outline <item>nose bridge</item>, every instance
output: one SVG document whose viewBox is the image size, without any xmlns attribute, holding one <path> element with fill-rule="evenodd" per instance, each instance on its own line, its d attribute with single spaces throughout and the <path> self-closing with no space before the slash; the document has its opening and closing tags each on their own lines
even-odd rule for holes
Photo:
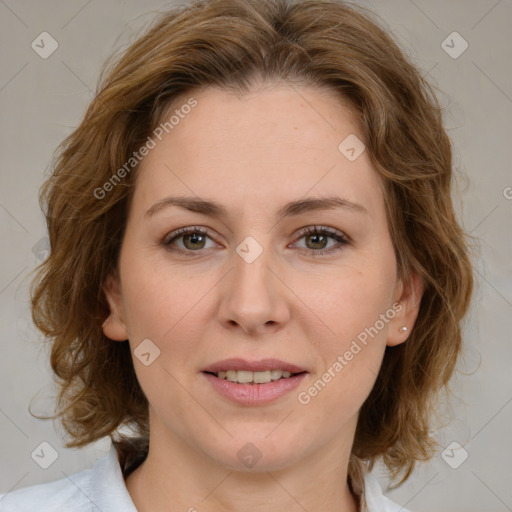
<svg viewBox="0 0 512 512">
<path fill-rule="evenodd" d="M 256 300 L 260 303 L 260 307 L 266 302 L 271 302 L 272 286 L 269 277 L 270 272 L 268 267 L 272 265 L 272 252 L 270 244 L 270 238 L 268 235 L 264 241 L 262 236 L 258 236 L 259 242 L 254 236 L 247 236 L 236 248 L 236 254 L 233 255 L 234 260 L 234 264 L 232 280 L 232 290 L 241 300 Z"/>
<path fill-rule="evenodd" d="M 271 236 L 260 235 L 257 240 L 254 236 L 247 236 L 236 248 L 232 256 L 233 260 L 233 265 L 230 278 L 227 282 L 225 292 L 222 297 L 222 303 L 219 312 L 220 316 L 219 320 L 224 323 L 237 324 L 247 332 L 257 330 L 268 324 L 278 324 L 284 322 L 288 317 L 288 308 L 281 283 L 270 269 L 277 267 L 276 262 L 271 246 Z"/>
</svg>

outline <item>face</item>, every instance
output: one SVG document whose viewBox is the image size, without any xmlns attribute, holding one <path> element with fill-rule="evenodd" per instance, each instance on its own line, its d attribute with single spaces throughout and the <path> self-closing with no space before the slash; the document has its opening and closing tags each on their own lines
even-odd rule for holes
<svg viewBox="0 0 512 512">
<path fill-rule="evenodd" d="M 358 411 L 373 387 L 387 345 L 403 343 L 408 336 L 399 327 L 412 327 L 418 311 L 421 286 L 416 278 L 412 290 L 397 278 L 396 260 L 386 218 L 383 189 L 366 150 L 359 154 L 363 137 L 356 115 L 335 92 L 313 87 L 292 88 L 284 84 L 256 88 L 243 97 L 210 87 L 192 95 L 198 104 L 158 142 L 141 163 L 120 256 L 118 278 L 110 278 L 105 289 L 112 313 L 102 328 L 110 340 L 129 340 L 136 374 L 150 405 L 150 430 L 160 443 L 183 444 L 222 466 L 241 469 L 250 465 L 246 455 L 260 457 L 258 469 L 283 468 L 320 453 L 335 453 L 352 442 Z M 293 375 L 266 383 L 237 383 L 215 376 L 221 369 L 233 371 L 226 376 L 235 380 L 277 378 L 281 369 Z M 170 196 L 190 199 L 180 205 L 169 200 Z M 216 209 L 197 200 L 216 204 Z"/>
</svg>

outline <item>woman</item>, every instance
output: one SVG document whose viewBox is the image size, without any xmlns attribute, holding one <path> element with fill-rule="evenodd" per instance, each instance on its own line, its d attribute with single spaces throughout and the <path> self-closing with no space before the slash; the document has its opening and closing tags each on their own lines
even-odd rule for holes
<svg viewBox="0 0 512 512">
<path fill-rule="evenodd" d="M 32 291 L 33 322 L 52 341 L 51 364 L 60 385 L 58 415 L 71 438 L 66 447 L 81 447 L 109 435 L 113 442 L 110 453 L 91 469 L 62 480 L 14 491 L 1 497 L 0 510 L 100 510 L 175 511 L 257 510 L 386 511 L 404 510 L 384 496 L 371 470 L 380 458 L 400 484 L 409 477 L 417 461 L 432 457 L 437 447 L 429 432 L 435 395 L 449 382 L 461 347 L 461 321 L 468 310 L 473 284 L 467 237 L 457 222 L 451 199 L 451 148 L 432 89 L 369 12 L 330 0 L 207 0 L 189 3 L 164 14 L 108 71 L 80 126 L 63 143 L 52 175 L 42 188 L 52 252 L 40 269 Z"/>
</svg>

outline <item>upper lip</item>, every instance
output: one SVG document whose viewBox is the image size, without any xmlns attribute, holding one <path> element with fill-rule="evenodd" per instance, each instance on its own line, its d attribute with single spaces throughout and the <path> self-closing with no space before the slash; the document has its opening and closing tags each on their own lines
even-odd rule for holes
<svg viewBox="0 0 512 512">
<path fill-rule="evenodd" d="M 257 372 L 271 370 L 279 370 L 288 371 L 291 373 L 298 373 L 305 372 L 306 370 L 296 365 L 277 359 L 269 358 L 256 361 L 250 361 L 240 358 L 232 358 L 215 362 L 202 370 L 204 372 L 218 373 L 220 371 L 233 370 L 237 370 Z"/>
</svg>

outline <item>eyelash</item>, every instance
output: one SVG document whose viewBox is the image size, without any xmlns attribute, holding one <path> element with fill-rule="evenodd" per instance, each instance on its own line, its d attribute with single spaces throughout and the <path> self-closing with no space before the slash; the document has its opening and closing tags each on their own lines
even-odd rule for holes
<svg viewBox="0 0 512 512">
<path fill-rule="evenodd" d="M 207 231 L 199 227 L 191 227 L 187 228 L 181 228 L 172 234 L 171 238 L 166 237 L 162 244 L 170 251 L 188 256 L 195 256 L 195 253 L 200 252 L 200 250 L 196 251 L 179 249 L 171 246 L 172 242 L 188 234 L 199 234 L 212 239 L 209 235 Z M 348 239 L 336 231 L 326 227 L 310 226 L 302 230 L 297 241 L 307 236 L 318 235 L 323 235 L 335 239 L 341 246 L 350 244 Z M 343 248 L 341 247 L 332 247 L 324 250 L 304 249 L 310 251 L 312 256 L 316 257 L 331 253 Z"/>
</svg>

